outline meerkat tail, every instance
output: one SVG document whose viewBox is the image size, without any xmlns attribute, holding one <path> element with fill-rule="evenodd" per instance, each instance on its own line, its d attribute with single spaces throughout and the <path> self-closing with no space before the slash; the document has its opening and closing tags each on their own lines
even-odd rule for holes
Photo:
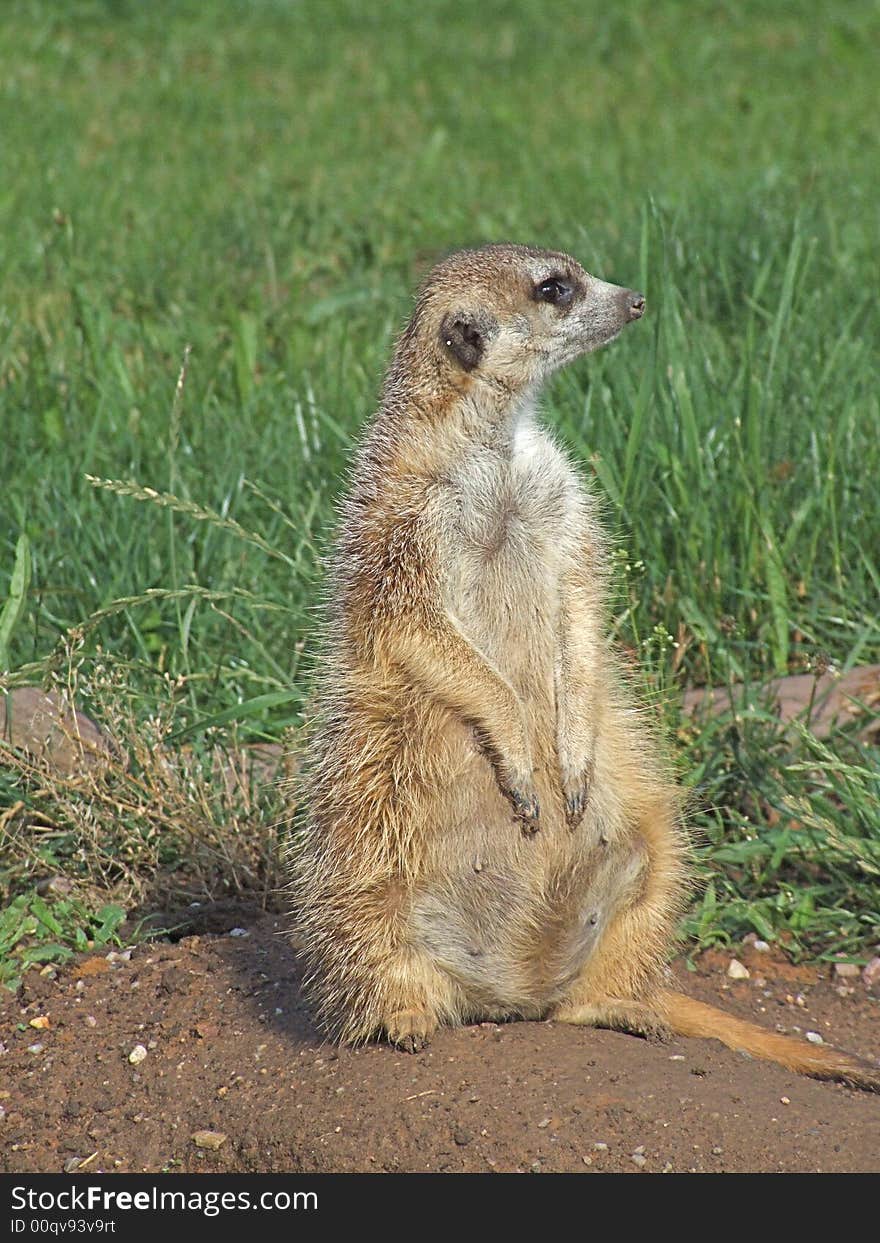
<svg viewBox="0 0 880 1243">
<path fill-rule="evenodd" d="M 869 1091 L 880 1092 L 880 1067 L 854 1055 L 845 1054 L 834 1049 L 814 1045 L 770 1031 L 750 1022 L 740 1020 L 716 1008 L 676 992 L 664 992 L 659 999 L 658 1009 L 670 1029 L 676 1034 L 689 1037 L 715 1038 L 732 1050 L 777 1063 L 789 1070 L 815 1078 L 838 1081 Z"/>
</svg>

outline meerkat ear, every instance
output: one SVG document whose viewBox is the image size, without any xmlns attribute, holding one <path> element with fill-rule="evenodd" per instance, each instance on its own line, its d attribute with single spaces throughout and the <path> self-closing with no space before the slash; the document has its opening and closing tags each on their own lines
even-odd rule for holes
<svg viewBox="0 0 880 1243">
<path fill-rule="evenodd" d="M 461 313 L 450 313 L 443 320 L 440 330 L 440 338 L 443 345 L 465 371 L 472 371 L 477 367 L 483 358 L 487 342 L 497 329 L 497 321 L 492 317 L 484 313 L 476 315 Z"/>
</svg>

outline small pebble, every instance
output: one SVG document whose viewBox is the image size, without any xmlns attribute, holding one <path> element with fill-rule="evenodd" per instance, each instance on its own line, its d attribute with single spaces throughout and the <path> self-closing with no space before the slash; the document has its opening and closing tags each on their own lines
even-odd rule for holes
<svg viewBox="0 0 880 1243">
<path fill-rule="evenodd" d="M 85 1018 L 85 1022 L 88 1027 L 93 1028 L 97 1026 L 97 1019 L 91 1015 L 87 1015 Z"/>
<path fill-rule="evenodd" d="M 141 1044 L 137 1044 L 131 1051 L 128 1056 L 129 1062 L 133 1065 L 137 1065 L 144 1061 L 148 1056 L 147 1049 Z"/>
<path fill-rule="evenodd" d="M 593 1144 L 593 1150 L 601 1152 L 607 1152 L 609 1147 L 607 1143 L 601 1142 L 597 1142 Z"/>
<path fill-rule="evenodd" d="M 769 944 L 763 940 L 756 940 L 753 944 L 753 948 L 758 952 L 765 953 L 769 952 L 770 948 Z"/>
<path fill-rule="evenodd" d="M 780 1102 L 785 1105 L 789 1105 L 791 1102 L 787 1096 L 783 1096 L 780 1098 Z"/>
<path fill-rule="evenodd" d="M 228 935 L 232 937 L 245 937 L 249 935 L 248 930 L 240 927 L 235 927 L 230 930 Z"/>
<path fill-rule="evenodd" d="M 546 1129 L 550 1124 L 551 1120 L 550 1118 L 546 1118 L 537 1124 L 539 1129 Z"/>
<path fill-rule="evenodd" d="M 49 1028 L 50 1022 L 48 1016 L 42 1015 L 29 1020 L 29 1026 L 38 1030 L 44 1030 Z"/>
<path fill-rule="evenodd" d="M 858 965 L 854 963 L 839 962 L 834 964 L 834 975 L 839 979 L 849 979 L 856 978 L 861 974 L 861 970 Z"/>
<path fill-rule="evenodd" d="M 880 956 L 874 956 L 867 964 L 863 970 L 862 975 L 862 981 L 867 989 L 880 988 Z"/>
<path fill-rule="evenodd" d="M 815 1044 L 823 1044 L 824 1042 L 823 1037 L 818 1032 L 812 1031 L 807 1031 L 805 1034 L 806 1040 Z"/>
<path fill-rule="evenodd" d="M 208 1130 L 194 1132 L 191 1137 L 193 1142 L 197 1147 L 214 1151 L 218 1150 L 227 1139 L 226 1134 L 219 1132 Z"/>
<path fill-rule="evenodd" d="M 643 1153 L 638 1152 L 634 1152 L 630 1158 L 633 1163 L 640 1168 L 646 1165 L 647 1159 Z"/>
<path fill-rule="evenodd" d="M 747 967 L 737 959 L 732 959 L 727 970 L 727 976 L 732 979 L 737 980 L 745 980 L 750 978 L 750 973 Z"/>
<path fill-rule="evenodd" d="M 41 1043 L 36 1043 L 28 1046 L 28 1052 L 36 1055 L 42 1052 L 45 1046 Z"/>
</svg>

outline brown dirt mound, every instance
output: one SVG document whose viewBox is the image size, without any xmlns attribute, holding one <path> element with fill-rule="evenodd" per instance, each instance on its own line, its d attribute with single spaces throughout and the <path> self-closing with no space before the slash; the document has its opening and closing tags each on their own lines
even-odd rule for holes
<svg viewBox="0 0 880 1243">
<path fill-rule="evenodd" d="M 279 919 L 228 904 L 200 912 L 209 933 L 137 947 L 128 958 L 90 957 L 50 975 L 28 974 L 19 995 L 0 994 L 0 1168 L 9 1171 L 346 1171 L 876 1171 L 880 1165 L 880 1099 L 839 1086 L 809 1081 L 698 1040 L 651 1044 L 626 1035 L 529 1022 L 442 1031 L 424 1053 L 412 1057 L 381 1046 L 341 1051 L 320 1040 L 300 999 L 298 970 Z M 820 1034 L 831 1043 L 868 1055 L 877 1052 L 878 1002 L 856 981 L 846 986 L 744 950 L 752 978 L 738 983 L 725 978 L 726 955 L 706 959 L 696 973 L 677 972 L 686 991 L 771 1027 Z"/>
</svg>

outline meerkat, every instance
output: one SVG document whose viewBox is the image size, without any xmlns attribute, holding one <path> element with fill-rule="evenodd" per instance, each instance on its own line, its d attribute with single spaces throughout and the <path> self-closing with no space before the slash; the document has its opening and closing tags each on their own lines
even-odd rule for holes
<svg viewBox="0 0 880 1243">
<path fill-rule="evenodd" d="M 710 1037 L 798 1072 L 879 1090 L 880 1070 L 867 1061 L 772 1033 L 672 990 L 667 963 L 676 922 L 687 896 L 687 846 L 678 791 L 644 718 L 633 704 L 606 633 L 607 547 L 594 500 L 564 452 L 536 419 L 536 401 L 543 382 L 562 365 L 606 345 L 646 311 L 642 294 L 597 279 L 565 253 L 500 243 L 451 255 L 427 276 L 387 372 L 379 408 L 359 446 L 329 568 L 328 615 L 306 776 L 307 824 L 291 845 L 290 870 L 297 941 L 307 961 L 306 984 L 327 1034 L 352 1044 L 381 1036 L 410 1052 L 421 1049 L 440 1025 L 525 1018 L 614 1028 L 638 1034 Z"/>
</svg>

